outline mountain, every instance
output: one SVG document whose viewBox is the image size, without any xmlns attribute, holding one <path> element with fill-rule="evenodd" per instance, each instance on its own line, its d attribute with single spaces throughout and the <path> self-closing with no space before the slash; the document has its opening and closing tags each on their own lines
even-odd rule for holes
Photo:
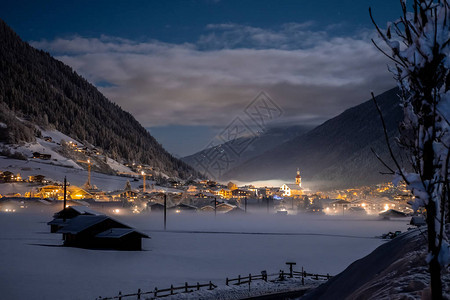
<svg viewBox="0 0 450 300">
<path fill-rule="evenodd" d="M 182 158 L 183 162 L 184 161 L 202 173 L 206 169 L 201 167 L 208 153 L 225 153 L 225 156 L 231 158 L 227 168 L 230 169 L 236 167 L 250 159 L 260 155 L 265 152 L 272 149 L 277 146 L 305 133 L 312 129 L 312 126 L 280 126 L 276 127 L 270 127 L 253 139 L 253 137 L 244 137 L 200 151 L 196 153 Z M 242 153 L 237 154 L 233 151 L 234 147 L 234 144 L 241 145 L 248 145 Z M 218 178 L 221 174 L 214 168 L 209 168 L 207 174 L 208 175 Z"/>
<path fill-rule="evenodd" d="M 369 100 L 359 105 L 349 109 L 305 134 L 297 137 L 270 150 L 228 171 L 222 176 L 222 180 L 237 180 L 246 181 L 276 179 L 286 180 L 290 182 L 294 180 L 296 169 L 300 168 L 303 181 L 306 187 L 315 188 L 325 188 L 350 187 L 354 186 L 372 184 L 391 180 L 391 177 L 379 173 L 387 171 L 385 167 L 380 163 L 371 150 L 372 147 L 388 165 L 393 166 L 387 148 L 380 118 L 373 101 Z M 402 118 L 402 110 L 399 105 L 397 88 L 388 91 L 376 97 L 383 114 L 391 142 L 398 134 L 398 125 Z M 400 150 L 393 141 L 395 154 L 399 154 Z"/>
<path fill-rule="evenodd" d="M 100 148 L 109 156 L 118 161 L 147 164 L 168 175 L 181 178 L 196 177 L 200 174 L 185 163 L 169 154 L 139 123 L 132 115 L 124 111 L 105 97 L 91 84 L 75 72 L 68 66 L 51 57 L 49 53 L 35 49 L 21 39 L 4 21 L 0 19 L 0 122 L 1 128 L 0 141 L 8 143 L 32 142 L 37 134 L 34 124 L 46 128 L 53 128 L 81 142 L 85 145 L 93 145 Z"/>
</svg>

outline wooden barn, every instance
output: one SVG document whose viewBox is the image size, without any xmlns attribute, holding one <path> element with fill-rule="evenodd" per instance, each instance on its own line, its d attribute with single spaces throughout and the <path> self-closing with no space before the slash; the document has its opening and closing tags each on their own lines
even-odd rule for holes
<svg viewBox="0 0 450 300">
<path fill-rule="evenodd" d="M 133 228 L 105 215 L 80 215 L 68 220 L 66 225 L 59 229 L 56 233 L 62 233 L 65 247 L 66 246 L 85 248 L 104 249 L 131 250 L 142 250 L 141 238 L 149 238 L 149 236 L 134 229 Z"/>
</svg>

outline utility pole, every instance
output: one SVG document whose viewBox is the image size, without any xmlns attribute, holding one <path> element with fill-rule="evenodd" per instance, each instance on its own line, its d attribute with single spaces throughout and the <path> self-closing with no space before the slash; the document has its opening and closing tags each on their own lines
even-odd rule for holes
<svg viewBox="0 0 450 300">
<path fill-rule="evenodd" d="M 88 164 L 88 180 L 87 184 L 90 189 L 91 187 L 91 163 L 90 159 L 87 160 Z"/>
<path fill-rule="evenodd" d="M 166 226 L 167 212 L 167 196 L 168 195 L 164 194 L 164 230 L 166 230 Z"/>
<path fill-rule="evenodd" d="M 267 206 L 267 213 L 269 213 L 269 197 L 266 197 L 267 202 L 266 200 Z"/>
<path fill-rule="evenodd" d="M 215 196 L 214 201 L 214 208 L 215 216 L 216 218 L 217 206 L 217 201 Z"/>
<path fill-rule="evenodd" d="M 247 197 L 245 197 L 244 200 L 245 213 L 247 213 Z"/>
<path fill-rule="evenodd" d="M 64 207 L 63 208 L 63 220 L 65 223 L 66 219 L 66 187 L 67 183 L 66 176 L 64 178 L 64 192 L 63 201 L 64 199 L 63 203 Z"/>
<path fill-rule="evenodd" d="M 141 172 L 141 173 L 143 177 L 143 191 L 145 194 L 146 190 L 146 184 L 145 179 L 146 181 L 146 175 L 144 171 Z"/>
</svg>

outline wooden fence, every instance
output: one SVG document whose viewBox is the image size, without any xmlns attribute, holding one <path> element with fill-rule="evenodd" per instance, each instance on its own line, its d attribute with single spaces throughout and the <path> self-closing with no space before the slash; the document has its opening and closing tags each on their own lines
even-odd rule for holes
<svg viewBox="0 0 450 300">
<path fill-rule="evenodd" d="M 271 281 L 271 282 L 283 280 L 287 277 L 294 278 L 302 278 L 302 285 L 305 285 L 304 280 L 309 277 L 314 280 L 328 280 L 333 277 L 329 274 L 323 275 L 319 274 L 307 273 L 302 266 L 302 271 L 295 271 L 291 269 L 290 272 L 286 273 L 281 269 L 278 273 L 268 274 L 264 271 L 261 272 L 261 275 L 256 275 L 248 274 L 250 275 L 245 277 L 240 275 L 236 278 L 226 278 L 226 284 L 227 286 L 231 284 L 236 285 L 249 284 L 253 281 L 258 280 Z M 268 280 L 269 276 L 273 278 L 272 280 Z"/>
<path fill-rule="evenodd" d="M 282 281 L 286 279 L 286 277 L 293 278 L 302 278 L 302 285 L 305 285 L 305 278 L 310 278 L 314 280 L 328 280 L 333 277 L 328 274 L 324 275 L 311 273 L 306 272 L 302 266 L 302 271 L 294 271 L 292 266 L 296 263 L 288 262 L 290 269 L 287 273 L 282 270 L 276 273 L 268 274 L 264 271 L 257 275 L 251 273 L 247 276 L 238 275 L 237 278 L 227 278 L 225 283 L 228 287 L 231 284 L 236 285 L 249 284 L 249 290 L 252 281 L 260 280 L 273 282 L 278 281 Z M 135 297 L 140 300 L 142 295 L 150 295 L 151 299 L 161 298 L 180 293 L 187 293 L 200 290 L 201 288 L 208 287 L 208 290 L 212 290 L 218 287 L 211 282 L 210 280 L 209 283 L 203 284 L 190 285 L 186 282 L 184 286 L 174 287 L 172 284 L 170 288 L 160 289 L 155 288 L 153 291 L 143 292 L 139 288 L 137 293 L 127 294 L 122 294 L 120 291 L 117 296 L 104 298 L 100 297 L 96 298 L 96 300 L 108 300 L 117 299 L 121 300 L 127 297 Z"/>
<path fill-rule="evenodd" d="M 180 293 L 187 293 L 202 289 L 200 288 L 208 287 L 208 290 L 212 290 L 218 287 L 211 282 L 210 280 L 209 283 L 204 284 L 188 285 L 187 281 L 184 286 L 177 287 L 171 286 L 170 288 L 162 289 L 155 288 L 153 291 L 143 292 L 139 288 L 137 293 L 123 294 L 119 291 L 118 295 L 113 297 L 104 297 L 106 298 L 99 297 L 95 300 L 108 300 L 117 299 L 121 300 L 127 297 L 136 297 L 140 300 L 142 295 L 150 295 L 151 299 L 161 298 Z"/>
</svg>

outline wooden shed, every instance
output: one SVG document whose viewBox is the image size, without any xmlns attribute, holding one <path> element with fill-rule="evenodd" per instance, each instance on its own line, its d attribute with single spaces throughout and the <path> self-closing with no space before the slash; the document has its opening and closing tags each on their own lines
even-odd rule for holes
<svg viewBox="0 0 450 300">
<path fill-rule="evenodd" d="M 64 245 L 68 246 L 84 248 L 108 249 L 127 250 L 141 250 L 141 239 L 150 237 L 135 230 L 129 226 L 122 223 L 112 218 L 105 215 L 81 215 L 69 220 L 67 224 L 57 231 L 63 234 Z"/>
</svg>

